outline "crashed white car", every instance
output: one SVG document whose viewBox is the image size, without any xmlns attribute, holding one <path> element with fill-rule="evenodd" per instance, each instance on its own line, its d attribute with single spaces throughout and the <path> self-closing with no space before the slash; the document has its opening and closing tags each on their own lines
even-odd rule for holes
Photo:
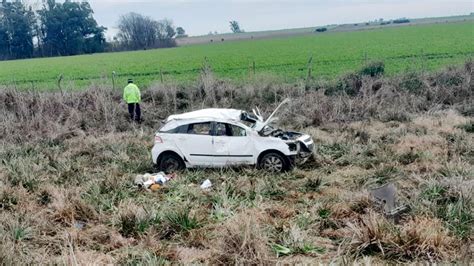
<svg viewBox="0 0 474 266">
<path fill-rule="evenodd" d="M 270 124 L 277 119 L 273 117 L 277 111 L 286 102 L 285 100 L 265 122 L 258 111 L 253 111 L 254 116 L 242 110 L 228 109 L 205 109 L 182 114 L 169 116 L 164 125 L 155 135 L 155 144 L 152 150 L 152 159 L 159 171 L 170 172 L 187 168 L 240 166 L 249 165 L 273 172 L 279 172 L 291 169 L 296 164 L 302 164 L 311 156 L 314 146 L 312 138 L 306 134 L 275 129 Z"/>
</svg>

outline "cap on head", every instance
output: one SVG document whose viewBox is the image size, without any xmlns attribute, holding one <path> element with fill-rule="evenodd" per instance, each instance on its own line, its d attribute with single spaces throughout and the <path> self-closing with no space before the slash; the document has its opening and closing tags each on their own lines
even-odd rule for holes
<svg viewBox="0 0 474 266">
<path fill-rule="evenodd" d="M 128 83 L 131 84 L 129 83 L 133 83 L 133 79 L 128 79 Z"/>
</svg>

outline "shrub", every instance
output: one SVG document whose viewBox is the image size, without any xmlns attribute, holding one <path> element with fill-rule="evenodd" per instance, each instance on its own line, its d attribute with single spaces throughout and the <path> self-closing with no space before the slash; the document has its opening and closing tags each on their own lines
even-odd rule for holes
<svg viewBox="0 0 474 266">
<path fill-rule="evenodd" d="M 190 215 L 190 210 L 188 209 L 183 209 L 185 210 L 172 211 L 166 214 L 165 213 L 165 218 L 171 227 L 173 229 L 177 232 L 186 232 L 197 228 L 201 225 L 200 224 L 196 217 Z"/>
<path fill-rule="evenodd" d="M 421 197 L 428 200 L 433 204 L 429 205 L 437 217 L 443 220 L 454 234 L 463 239 L 468 239 L 471 235 L 472 229 L 474 225 L 474 216 L 472 210 L 472 195 L 464 195 L 459 191 L 461 189 L 446 184 L 434 183 L 425 188 L 421 195 Z M 472 189 L 467 191 L 468 193 L 472 193 Z"/>
<path fill-rule="evenodd" d="M 422 79 L 419 75 L 414 72 L 409 72 L 401 77 L 401 79 L 398 85 L 400 89 L 408 91 L 412 93 L 417 93 L 421 92 L 424 87 L 425 87 Z"/>
<path fill-rule="evenodd" d="M 374 77 L 383 75 L 384 74 L 385 66 L 384 62 L 380 61 L 375 61 L 369 63 L 360 70 L 359 73 L 362 75 Z"/>
<path fill-rule="evenodd" d="M 326 95 L 335 95 L 342 92 L 348 94 L 349 96 L 353 96 L 357 95 L 362 87 L 362 78 L 360 74 L 356 73 L 351 73 L 344 76 L 338 80 L 334 86 L 330 86 L 326 91 Z"/>
<path fill-rule="evenodd" d="M 323 28 L 319 28 L 314 31 L 318 32 L 326 32 L 327 30 L 327 28 L 325 27 L 321 27 Z"/>
<path fill-rule="evenodd" d="M 320 188 L 322 184 L 322 179 L 319 177 L 315 178 L 311 178 L 307 179 L 307 180 L 304 185 L 304 188 L 306 192 L 315 192 L 319 191 Z"/>
<path fill-rule="evenodd" d="M 462 125 L 458 126 L 458 128 L 462 129 L 469 133 L 474 133 L 474 121 L 471 121 L 467 123 Z"/>
</svg>

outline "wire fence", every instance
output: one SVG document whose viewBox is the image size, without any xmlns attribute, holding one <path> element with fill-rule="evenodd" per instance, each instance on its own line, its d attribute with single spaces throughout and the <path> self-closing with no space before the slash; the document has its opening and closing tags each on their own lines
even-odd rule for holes
<svg viewBox="0 0 474 266">
<path fill-rule="evenodd" d="M 206 57 L 202 65 L 207 65 L 217 74 L 223 73 L 227 74 L 234 73 L 245 73 L 254 75 L 258 72 L 270 72 L 277 70 L 292 72 L 301 72 L 307 77 L 311 77 L 314 75 L 325 76 L 323 69 L 329 66 L 345 65 L 362 66 L 372 61 L 383 61 L 387 66 L 394 65 L 396 61 L 401 62 L 411 61 L 408 65 L 412 65 L 414 61 L 418 61 L 421 66 L 423 72 L 430 61 L 450 59 L 473 58 L 474 51 L 462 52 L 440 53 L 424 53 L 422 50 L 420 54 L 414 54 L 384 57 L 380 57 L 370 58 L 366 52 L 362 58 L 346 58 L 326 60 L 322 59 L 316 60 L 311 55 L 307 61 L 282 63 L 276 64 L 260 64 L 256 61 L 251 61 L 246 65 L 234 67 L 214 67 L 210 61 Z M 163 82 L 165 78 L 175 78 L 180 80 L 179 76 L 190 76 L 199 74 L 203 69 L 203 66 L 185 69 L 173 69 L 159 68 L 158 70 L 137 72 L 126 72 L 118 73 L 114 71 L 110 74 L 104 75 L 70 76 L 59 73 L 57 77 L 53 77 L 38 79 L 13 79 L 12 82 L 15 86 L 29 85 L 34 86 L 39 83 L 57 83 L 59 88 L 62 82 L 69 81 L 73 82 L 82 81 L 91 81 L 105 79 L 111 79 L 114 88 L 117 80 L 122 78 L 131 77 L 146 77 L 153 76 L 157 80 Z M 10 85 L 5 81 L 0 83 L 3 85 Z"/>
</svg>

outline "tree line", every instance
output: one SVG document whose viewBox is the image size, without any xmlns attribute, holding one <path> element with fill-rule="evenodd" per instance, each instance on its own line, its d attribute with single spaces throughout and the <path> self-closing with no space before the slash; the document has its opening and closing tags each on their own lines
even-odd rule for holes
<svg viewBox="0 0 474 266">
<path fill-rule="evenodd" d="M 175 28 L 170 20 L 163 20 L 157 21 L 151 18 L 135 13 L 126 14 L 121 16 L 118 24 L 119 32 L 112 42 L 107 42 L 105 36 L 106 28 L 99 25 L 93 16 L 93 10 L 88 2 L 76 2 L 68 0 L 61 3 L 54 0 L 43 0 L 40 8 L 34 9 L 20 0 L 7 1 L 1 0 L 0 7 L 0 60 L 11 59 L 19 59 L 37 57 L 63 56 L 122 50 L 132 50 L 175 46 L 175 38 L 187 36 L 182 27 Z"/>
</svg>

